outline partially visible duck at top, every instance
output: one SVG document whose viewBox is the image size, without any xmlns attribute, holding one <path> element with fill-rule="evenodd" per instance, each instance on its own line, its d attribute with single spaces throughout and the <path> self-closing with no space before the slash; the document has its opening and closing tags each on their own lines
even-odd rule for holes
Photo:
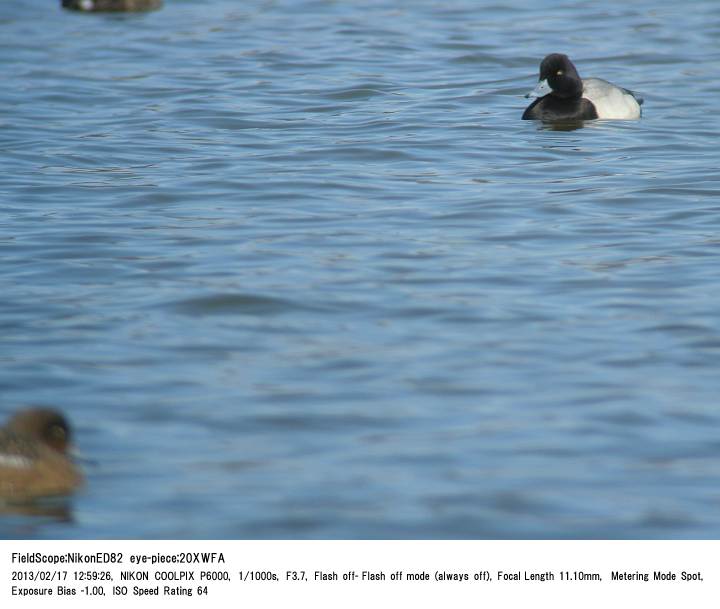
<svg viewBox="0 0 720 609">
<path fill-rule="evenodd" d="M 90 12 L 128 12 L 147 11 L 160 8 L 162 4 L 162 0 L 62 0 L 62 7 L 69 9 Z"/>
<path fill-rule="evenodd" d="M 82 484 L 83 476 L 69 455 L 69 451 L 72 445 L 70 427 L 64 416 L 56 410 L 45 408 L 29 408 L 19 411 L 10 418 L 6 426 L 0 428 L 0 501 L 22 502 L 44 497 L 70 494 Z"/>
<path fill-rule="evenodd" d="M 581 79 L 574 65 L 565 54 L 554 53 L 545 57 L 540 65 L 539 81 L 535 89 L 525 97 L 537 97 L 526 109 L 521 118 L 527 120 L 560 121 L 576 121 L 598 119 L 640 119 L 643 100 L 630 90 L 619 87 L 605 80 L 597 78 Z"/>
</svg>

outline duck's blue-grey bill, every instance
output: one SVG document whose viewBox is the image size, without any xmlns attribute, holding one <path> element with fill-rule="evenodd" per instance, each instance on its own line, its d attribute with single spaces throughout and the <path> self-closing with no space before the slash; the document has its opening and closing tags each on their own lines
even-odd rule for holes
<svg viewBox="0 0 720 609">
<path fill-rule="evenodd" d="M 539 81 L 536 87 L 532 91 L 525 95 L 526 98 L 537 98 L 542 97 L 552 92 L 552 90 L 546 79 L 545 80 Z"/>
</svg>

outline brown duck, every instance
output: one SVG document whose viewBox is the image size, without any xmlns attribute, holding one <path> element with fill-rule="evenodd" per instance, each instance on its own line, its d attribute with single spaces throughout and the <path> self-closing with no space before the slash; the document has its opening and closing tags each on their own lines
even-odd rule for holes
<svg viewBox="0 0 720 609">
<path fill-rule="evenodd" d="M 0 501 L 26 501 L 42 497 L 69 494 L 80 486 L 83 480 L 82 475 L 70 457 L 71 435 L 69 424 L 63 415 L 55 410 L 43 408 L 29 408 L 18 412 L 10 418 L 5 427 L 0 427 Z"/>
</svg>

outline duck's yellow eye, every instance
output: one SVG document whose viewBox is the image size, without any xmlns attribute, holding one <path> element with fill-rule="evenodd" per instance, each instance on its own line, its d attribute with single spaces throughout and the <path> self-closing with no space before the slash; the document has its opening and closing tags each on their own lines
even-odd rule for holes
<svg viewBox="0 0 720 609">
<path fill-rule="evenodd" d="M 559 76 L 564 74 L 564 71 L 562 70 L 558 70 L 555 74 Z"/>
</svg>

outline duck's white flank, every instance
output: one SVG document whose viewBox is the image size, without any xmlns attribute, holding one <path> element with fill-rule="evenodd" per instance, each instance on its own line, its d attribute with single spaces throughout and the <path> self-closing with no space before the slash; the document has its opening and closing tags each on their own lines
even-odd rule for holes
<svg viewBox="0 0 720 609">
<path fill-rule="evenodd" d="M 641 110 L 637 99 L 630 93 L 602 79 L 596 78 L 583 79 L 583 92 L 582 97 L 592 102 L 600 119 L 638 119 L 641 115 Z"/>
</svg>

